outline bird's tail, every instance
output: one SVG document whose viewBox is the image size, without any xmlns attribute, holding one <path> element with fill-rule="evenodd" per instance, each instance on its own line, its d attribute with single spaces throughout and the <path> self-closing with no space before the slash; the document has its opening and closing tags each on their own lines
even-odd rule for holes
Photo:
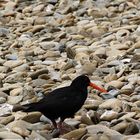
<svg viewBox="0 0 140 140">
<path fill-rule="evenodd" d="M 14 112 L 19 111 L 28 112 L 37 111 L 36 104 L 34 103 L 30 103 L 32 104 L 20 105 L 15 105 L 12 110 Z"/>
</svg>

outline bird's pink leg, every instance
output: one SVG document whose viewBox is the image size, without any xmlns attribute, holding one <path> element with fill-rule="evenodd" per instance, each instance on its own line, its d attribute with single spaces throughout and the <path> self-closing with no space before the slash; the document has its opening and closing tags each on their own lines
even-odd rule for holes
<svg viewBox="0 0 140 140">
<path fill-rule="evenodd" d="M 61 130 L 63 127 L 63 123 L 64 119 L 61 118 L 58 124 L 58 128 Z"/>
<path fill-rule="evenodd" d="M 60 132 L 60 135 L 62 135 L 71 131 L 74 130 L 74 127 L 73 127 L 69 125 L 64 122 L 65 118 L 60 118 L 60 120 L 58 124 L 58 128 Z"/>
<path fill-rule="evenodd" d="M 56 124 L 55 120 L 51 120 L 55 129 L 57 129 L 57 122 Z"/>
</svg>

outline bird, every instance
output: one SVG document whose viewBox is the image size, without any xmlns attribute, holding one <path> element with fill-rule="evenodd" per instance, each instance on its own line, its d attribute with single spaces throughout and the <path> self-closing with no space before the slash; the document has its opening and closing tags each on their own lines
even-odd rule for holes
<svg viewBox="0 0 140 140">
<path fill-rule="evenodd" d="M 43 97 L 40 101 L 33 103 L 22 105 L 23 106 L 19 109 L 22 110 L 24 112 L 29 112 L 38 111 L 40 112 L 49 119 L 50 119 L 55 129 L 61 129 L 62 127 L 63 122 L 66 118 L 70 118 L 74 116 L 77 111 L 82 107 L 88 95 L 88 91 L 87 87 L 89 86 L 95 89 L 105 93 L 108 92 L 104 89 L 99 87 L 95 84 L 91 82 L 88 76 L 84 75 L 79 75 L 81 76 L 76 77 L 69 86 L 59 88 L 52 91 L 48 94 Z M 59 123 L 55 123 L 58 118 L 60 119 Z"/>
</svg>

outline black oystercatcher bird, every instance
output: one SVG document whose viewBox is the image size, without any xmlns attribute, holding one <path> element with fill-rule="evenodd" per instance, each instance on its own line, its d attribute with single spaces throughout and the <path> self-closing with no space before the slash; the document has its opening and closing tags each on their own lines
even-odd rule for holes
<svg viewBox="0 0 140 140">
<path fill-rule="evenodd" d="M 61 130 L 62 123 L 66 118 L 73 117 L 76 112 L 81 108 L 84 103 L 86 99 L 88 94 L 87 87 L 90 86 L 97 90 L 101 91 L 102 92 L 108 92 L 104 89 L 103 89 L 92 83 L 90 81 L 88 77 L 84 75 L 80 75 L 82 76 L 79 76 L 73 80 L 70 86 L 59 88 L 54 90 L 38 102 L 36 103 L 27 104 L 22 106 L 21 110 L 22 110 L 25 112 L 39 111 L 40 112 L 44 115 L 51 120 L 55 128 L 58 128 L 58 126 Z M 57 124 L 55 120 L 57 119 L 60 118 L 60 121 L 58 125 Z"/>
</svg>

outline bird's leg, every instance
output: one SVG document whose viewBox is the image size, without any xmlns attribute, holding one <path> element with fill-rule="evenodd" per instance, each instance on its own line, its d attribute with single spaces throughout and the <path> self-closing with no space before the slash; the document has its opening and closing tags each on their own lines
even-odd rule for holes
<svg viewBox="0 0 140 140">
<path fill-rule="evenodd" d="M 60 135 L 62 135 L 71 131 L 71 128 L 67 126 L 69 125 L 65 124 L 64 123 L 65 118 L 60 118 L 60 120 L 58 124 L 58 128 L 60 132 Z"/>
<path fill-rule="evenodd" d="M 72 129 L 73 131 L 73 128 L 64 122 L 65 118 L 60 118 L 60 120 L 58 124 L 58 128 L 60 132 L 61 136 L 62 135 L 71 131 Z"/>
<path fill-rule="evenodd" d="M 58 124 L 58 128 L 60 132 L 61 135 L 65 133 L 63 132 L 65 132 L 63 128 L 63 124 L 64 118 L 60 118 L 60 120 Z"/>
<path fill-rule="evenodd" d="M 58 124 L 58 128 L 61 130 L 63 126 L 63 124 L 64 118 L 60 118 L 60 120 Z"/>
<path fill-rule="evenodd" d="M 59 136 L 61 132 L 60 131 L 57 126 L 57 124 L 55 120 L 51 120 L 54 127 L 54 128 L 51 133 L 52 137 L 55 138 Z"/>
<path fill-rule="evenodd" d="M 57 128 L 57 124 L 55 120 L 51 120 L 53 125 L 56 130 Z"/>
</svg>

